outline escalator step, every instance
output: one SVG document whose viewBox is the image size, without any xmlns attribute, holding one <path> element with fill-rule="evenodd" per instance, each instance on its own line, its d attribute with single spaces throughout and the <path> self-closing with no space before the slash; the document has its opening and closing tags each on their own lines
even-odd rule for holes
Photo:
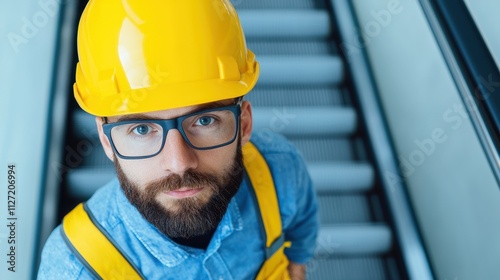
<svg viewBox="0 0 500 280">
<path fill-rule="evenodd" d="M 308 56 L 333 55 L 338 53 L 337 47 L 327 40 L 315 39 L 308 40 L 306 41 L 295 38 L 271 38 L 267 39 L 255 39 L 247 42 L 247 45 L 250 50 L 255 53 L 258 61 L 262 55 L 267 56 L 271 55 L 282 56 L 301 56 L 305 55 Z"/>
<path fill-rule="evenodd" d="M 325 257 L 335 255 L 379 255 L 387 253 L 390 249 L 392 245 L 392 236 L 390 228 L 388 226 L 381 224 L 344 224 L 340 225 L 322 225 L 319 232 L 317 246 L 315 254 L 316 256 Z"/>
<path fill-rule="evenodd" d="M 355 158 L 352 142 L 348 138 L 319 137 L 311 138 L 306 135 L 305 136 L 290 138 L 288 139 L 300 150 L 307 162 L 336 161 L 344 162 L 353 161 Z"/>
<path fill-rule="evenodd" d="M 328 162 L 315 162 L 306 164 L 317 192 L 321 194 L 326 193 L 366 192 L 372 188 L 374 183 L 374 171 L 372 165 L 365 163 L 350 163 Z"/>
<path fill-rule="evenodd" d="M 253 109 L 253 115 L 254 131 L 260 131 L 266 129 L 270 131 L 278 132 L 286 136 L 296 136 L 307 135 L 312 137 L 317 136 L 349 136 L 356 130 L 357 118 L 355 111 L 351 108 L 333 107 L 259 107 Z"/>
<path fill-rule="evenodd" d="M 308 264 L 307 273 L 307 279 L 318 280 L 384 280 L 390 279 L 385 267 L 385 263 L 383 258 L 371 257 L 335 257 L 331 258 L 315 258 Z"/>
<path fill-rule="evenodd" d="M 258 83 L 256 87 L 245 97 L 250 101 L 254 107 L 285 107 L 318 106 L 340 106 L 344 104 L 344 99 L 343 92 L 334 86 L 293 86 L 289 85 L 277 86 L 262 86 Z"/>
<path fill-rule="evenodd" d="M 361 194 L 355 195 L 331 195 L 333 194 L 327 195 L 323 194 L 318 196 L 319 214 L 320 223 L 323 225 L 334 224 L 346 224 L 365 223 L 369 223 L 373 221 L 372 215 L 370 213 L 370 209 L 369 202 L 366 196 Z"/>
<path fill-rule="evenodd" d="M 332 33 L 332 27 L 327 10 L 295 10 L 263 10 L 243 10 L 238 12 L 247 40 L 251 40 L 254 38 L 275 38 L 279 37 L 294 38 L 302 38 L 306 39 L 313 38 L 326 38 Z"/>
<path fill-rule="evenodd" d="M 263 85 L 338 85 L 343 81 L 344 77 L 343 61 L 338 57 L 334 56 L 260 56 L 259 60 L 261 72 L 259 82 Z"/>
<path fill-rule="evenodd" d="M 271 1 L 267 0 L 231 0 L 231 2 L 234 6 L 238 13 L 246 9 L 325 9 L 326 5 L 325 1 L 319 0 L 275 0 Z"/>
</svg>

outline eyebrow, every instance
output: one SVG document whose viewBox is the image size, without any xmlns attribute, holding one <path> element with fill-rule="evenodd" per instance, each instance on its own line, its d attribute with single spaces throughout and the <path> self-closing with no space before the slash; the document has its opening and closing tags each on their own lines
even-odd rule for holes
<svg viewBox="0 0 500 280">
<path fill-rule="evenodd" d="M 129 115 L 125 115 L 118 118 L 117 122 L 127 121 L 136 120 L 154 120 L 158 119 L 156 118 L 142 114 L 133 114 Z"/>
<path fill-rule="evenodd" d="M 131 114 L 129 115 L 125 115 L 118 118 L 117 122 L 137 120 L 157 120 L 160 118 L 157 118 L 143 114 Z M 181 116 L 190 114 L 199 111 L 221 107 L 230 105 L 224 104 L 220 101 L 216 101 L 218 102 L 214 102 L 201 105 L 190 111 L 182 115 Z M 171 119 L 175 119 L 175 116 L 174 118 Z"/>
</svg>

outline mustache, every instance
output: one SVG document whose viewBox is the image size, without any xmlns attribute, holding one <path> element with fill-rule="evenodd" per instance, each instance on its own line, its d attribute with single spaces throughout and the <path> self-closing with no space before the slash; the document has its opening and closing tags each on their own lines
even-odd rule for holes
<svg viewBox="0 0 500 280">
<path fill-rule="evenodd" d="M 175 191 L 183 188 L 198 189 L 202 187 L 208 187 L 214 190 L 218 189 L 219 178 L 212 174 L 206 173 L 196 172 L 192 170 L 187 170 L 182 176 L 178 174 L 172 174 L 166 177 L 161 178 L 148 184 L 145 188 L 145 192 L 150 195 L 155 195 L 161 192 Z"/>
</svg>

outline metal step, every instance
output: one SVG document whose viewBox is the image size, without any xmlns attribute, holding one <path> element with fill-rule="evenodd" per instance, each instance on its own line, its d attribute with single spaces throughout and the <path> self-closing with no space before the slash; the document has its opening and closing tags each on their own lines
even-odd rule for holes
<svg viewBox="0 0 500 280">
<path fill-rule="evenodd" d="M 372 256 L 354 257 L 337 256 L 339 257 L 315 258 L 308 264 L 307 271 L 307 279 L 336 280 L 377 280 L 398 279 L 400 278 L 390 278 L 386 268 L 385 259 Z"/>
<path fill-rule="evenodd" d="M 344 69 L 342 60 L 336 56 L 274 56 L 260 56 L 257 60 L 259 61 L 261 74 L 259 78 L 260 85 L 338 85 L 344 80 Z"/>
<path fill-rule="evenodd" d="M 345 163 L 335 162 L 314 162 L 306 164 L 316 189 L 319 194 L 328 193 L 344 193 L 367 192 L 373 187 L 374 181 L 374 171 L 372 165 L 365 163 L 357 163 L 349 162 Z"/>
<path fill-rule="evenodd" d="M 254 108 L 263 107 L 284 107 L 323 106 L 343 107 L 345 103 L 344 98 L 345 92 L 340 90 L 335 86 L 316 86 L 306 85 L 302 86 L 292 85 L 268 86 L 263 86 L 258 83 L 254 89 L 244 97 L 249 100 Z"/>
<path fill-rule="evenodd" d="M 268 56 L 272 55 L 281 56 L 309 56 L 334 55 L 338 53 L 336 46 L 330 42 L 323 39 L 317 39 L 315 38 L 311 40 L 305 41 L 299 38 L 278 38 L 268 39 L 259 38 L 247 42 L 247 46 L 251 51 L 255 53 L 258 59 L 262 56 Z"/>
<path fill-rule="evenodd" d="M 268 129 L 272 131 L 278 131 L 282 134 L 289 137 L 305 135 L 312 136 L 347 136 L 351 134 L 356 130 L 357 120 L 355 111 L 351 108 L 305 107 L 258 107 L 253 109 L 253 123 L 254 131 L 259 131 L 264 129 Z"/>
<path fill-rule="evenodd" d="M 387 253 L 390 249 L 392 245 L 392 234 L 390 229 L 388 226 L 380 224 L 365 224 L 351 225 L 344 224 L 340 225 L 323 225 L 319 231 L 317 247 L 315 254 L 316 256 L 321 257 L 336 255 L 379 255 Z"/>
<path fill-rule="evenodd" d="M 388 253 L 392 246 L 393 238 L 391 230 L 387 225 L 381 224 L 338 224 L 336 225 L 322 225 L 319 233 L 317 246 L 314 259 L 308 265 L 308 269 L 307 273 L 308 279 L 337 279 L 341 280 L 348 279 L 390 279 L 383 258 L 377 257 Z"/>
<path fill-rule="evenodd" d="M 374 222 L 374 218 L 369 204 L 369 200 L 364 193 L 359 193 L 357 194 L 322 194 L 318 195 L 319 215 L 320 223 L 321 225 L 338 224 L 368 224 Z"/>
<path fill-rule="evenodd" d="M 353 143 L 348 138 L 332 137 L 308 137 L 306 134 L 299 137 L 294 137 L 289 139 L 300 151 L 308 162 L 324 162 L 335 161 L 344 163 L 345 162 L 354 161 L 355 157 Z"/>
<path fill-rule="evenodd" d="M 327 10 L 271 10 L 243 10 L 238 12 L 247 40 L 258 38 L 268 38 L 285 37 L 292 38 L 297 37 L 310 39 L 313 38 L 326 38 L 332 33 L 332 27 Z"/>
<path fill-rule="evenodd" d="M 231 0 L 231 2 L 238 11 L 239 12 L 243 11 L 247 9 L 258 9 L 262 10 L 269 9 L 302 9 L 300 10 L 309 9 L 325 9 L 326 5 L 325 1 L 311 0 L 275 0 L 271 1 L 267 0 Z"/>
</svg>

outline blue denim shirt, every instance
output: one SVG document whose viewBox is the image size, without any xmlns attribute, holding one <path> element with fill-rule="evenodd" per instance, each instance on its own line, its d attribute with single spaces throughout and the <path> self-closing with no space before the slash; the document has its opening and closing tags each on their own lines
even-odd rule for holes
<svg viewBox="0 0 500 280">
<path fill-rule="evenodd" d="M 237 194 L 233 197 L 206 250 L 193 248 L 176 244 L 145 220 L 133 205 L 127 200 L 120 187 L 118 179 L 114 179 L 95 193 L 87 203 L 97 220 L 136 265 L 147 279 L 254 279 L 264 260 L 264 241 L 261 233 L 254 201 L 244 180 Z M 285 237 L 293 245 L 284 251 L 290 261 L 297 263 L 305 263 L 313 256 L 318 230 L 317 205 L 314 189 L 303 160 L 294 147 L 288 143 L 284 137 L 273 134 L 253 134 L 251 140 L 263 154 L 270 168 L 276 187 Z M 38 279 L 93 279 L 92 276 L 68 248 L 62 239 L 59 226 L 52 232 L 43 249 L 41 263 L 38 274 Z"/>
</svg>

